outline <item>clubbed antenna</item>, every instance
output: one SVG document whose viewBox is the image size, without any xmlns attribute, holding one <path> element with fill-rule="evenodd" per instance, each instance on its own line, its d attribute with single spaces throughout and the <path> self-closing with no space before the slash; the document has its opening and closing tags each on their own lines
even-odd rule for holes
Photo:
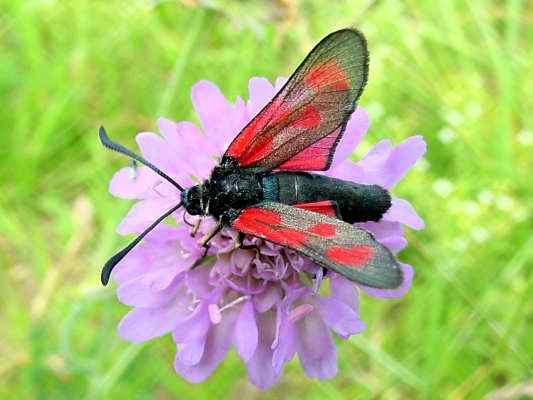
<svg viewBox="0 0 533 400">
<path fill-rule="evenodd" d="M 162 171 L 151 163 L 120 144 L 114 142 L 107 136 L 106 132 L 102 125 L 99 130 L 99 136 L 102 143 L 105 147 L 119 153 L 124 154 L 148 167 L 176 187 L 180 192 L 184 192 L 184 188 Z"/>
</svg>

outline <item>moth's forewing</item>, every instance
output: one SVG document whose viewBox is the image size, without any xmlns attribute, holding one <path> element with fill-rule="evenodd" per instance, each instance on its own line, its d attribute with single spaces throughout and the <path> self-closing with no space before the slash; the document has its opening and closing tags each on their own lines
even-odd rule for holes
<svg viewBox="0 0 533 400">
<path fill-rule="evenodd" d="M 328 35 L 312 50 L 279 92 L 237 136 L 226 151 L 225 156 L 237 159 L 241 167 L 252 168 L 265 171 L 274 169 L 289 170 L 324 170 L 328 169 L 333 157 L 336 146 L 344 132 L 346 124 L 366 83 L 368 74 L 368 53 L 364 36 L 356 30 L 344 29 Z"/>
<path fill-rule="evenodd" d="M 303 209 L 273 202 L 265 202 L 245 209 L 232 221 L 232 226 L 239 231 L 291 248 L 310 258 L 318 264 L 334 271 L 352 281 L 366 286 L 383 289 L 393 289 L 399 287 L 403 280 L 402 270 L 392 254 L 388 249 L 376 241 L 370 233 L 362 229 L 357 228 L 343 221 Z"/>
</svg>

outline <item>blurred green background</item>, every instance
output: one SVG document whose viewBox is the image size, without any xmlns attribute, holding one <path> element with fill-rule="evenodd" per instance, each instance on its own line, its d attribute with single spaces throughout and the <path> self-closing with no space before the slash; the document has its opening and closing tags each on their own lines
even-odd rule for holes
<svg viewBox="0 0 533 400">
<path fill-rule="evenodd" d="M 131 398 L 136 399 L 281 398 L 338 399 L 523 398 L 533 390 L 533 309 L 533 207 L 533 78 L 533 5 L 525 1 L 295 1 L 57 1 L 3 0 L 0 9 L 0 399 L 48 398 L 61 399 Z M 417 132 L 424 135 L 430 147 L 427 155 L 393 192 L 410 200 L 428 223 L 424 232 L 406 231 L 411 245 L 399 256 L 416 267 L 415 283 L 407 298 L 389 301 L 361 297 L 361 317 L 370 325 L 365 332 L 339 345 L 339 375 L 331 381 L 309 381 L 295 360 L 287 368 L 279 384 L 265 393 L 248 384 L 245 369 L 233 352 L 204 384 L 190 385 L 174 373 L 172 363 L 175 349 L 169 335 L 142 345 L 128 344 L 115 335 L 115 326 L 128 309 L 117 302 L 112 288 L 102 288 L 99 282 L 100 266 L 127 238 L 117 236 L 115 228 L 132 203 L 112 198 L 106 189 L 111 175 L 128 161 L 103 149 L 97 141 L 97 127 L 103 123 L 114 138 L 133 148 L 135 132 L 155 129 L 156 117 L 165 116 L 175 120 L 194 119 L 189 95 L 191 86 L 200 78 L 215 81 L 231 101 L 238 95 L 246 96 L 249 77 L 287 75 L 323 35 L 345 26 L 358 26 L 368 37 L 371 56 L 369 85 L 359 103 L 369 111 L 373 123 L 355 159 L 381 138 L 391 137 L 396 143 Z"/>
</svg>

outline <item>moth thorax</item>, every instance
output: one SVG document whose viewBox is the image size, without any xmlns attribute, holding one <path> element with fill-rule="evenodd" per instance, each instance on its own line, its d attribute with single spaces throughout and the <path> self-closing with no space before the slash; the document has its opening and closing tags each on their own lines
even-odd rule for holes
<svg viewBox="0 0 533 400">
<path fill-rule="evenodd" d="M 262 197 L 262 189 L 256 177 L 251 174 L 233 174 L 228 176 L 222 181 L 220 186 L 221 192 L 219 196 L 220 200 L 223 200 L 226 204 L 235 208 L 246 207 L 259 201 Z"/>
</svg>

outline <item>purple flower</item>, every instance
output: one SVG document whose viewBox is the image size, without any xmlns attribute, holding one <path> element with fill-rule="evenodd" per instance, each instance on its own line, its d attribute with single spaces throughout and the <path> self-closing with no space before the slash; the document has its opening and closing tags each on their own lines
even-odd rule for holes
<svg viewBox="0 0 533 400">
<path fill-rule="evenodd" d="M 401 264 L 405 279 L 399 290 L 380 290 L 357 285 L 334 273 L 328 273 L 330 295 L 318 294 L 322 269 L 294 251 L 248 236 L 244 244 L 256 244 L 261 251 L 234 249 L 237 232 L 229 228 L 223 229 L 210 243 L 211 261 L 191 270 L 191 266 L 203 253 L 198 241 L 215 223 L 209 218 L 204 218 L 196 235 L 192 236 L 190 227 L 182 221 L 195 222 L 196 218 L 179 210 L 173 214 L 177 225 L 159 225 L 117 265 L 113 275 L 119 285 L 117 293 L 120 302 L 134 307 L 120 322 L 118 330 L 121 337 L 133 342 L 142 342 L 170 332 L 177 346 L 174 368 L 189 382 L 205 381 L 233 346 L 247 367 L 251 383 L 266 389 L 278 380 L 285 364 L 297 354 L 308 376 L 320 379 L 332 378 L 337 373 L 337 358 L 332 332 L 343 339 L 362 331 L 366 325 L 359 319 L 358 296 L 359 290 L 376 297 L 401 297 L 409 288 L 414 274 L 410 265 Z M 252 78 L 249 83 L 249 101 L 238 98 L 234 104 L 229 103 L 215 85 L 206 81 L 199 82 L 192 88 L 192 101 L 201 121 L 201 130 L 189 122 L 176 123 L 161 118 L 157 123 L 163 137 L 149 132 L 139 133 L 137 141 L 143 156 L 185 187 L 206 179 L 231 141 L 245 125 L 272 97 L 286 80 L 279 77 L 274 87 L 265 78 Z M 421 136 L 412 136 L 395 147 L 386 139 L 375 145 L 363 159 L 355 163 L 347 159 L 368 129 L 370 119 L 360 106 L 349 119 L 345 135 L 338 147 L 332 168 L 325 174 L 356 182 L 378 184 L 388 189 L 395 185 L 427 149 Z M 145 166 L 121 168 L 112 179 L 109 189 L 114 196 L 138 200 L 118 227 L 119 234 L 140 233 L 162 214 L 180 201 L 180 192 Z M 406 246 L 402 224 L 418 230 L 425 224 L 407 200 L 393 198 L 391 207 L 380 222 L 360 223 L 361 227 L 371 231 L 380 242 L 396 253 Z"/>
</svg>

